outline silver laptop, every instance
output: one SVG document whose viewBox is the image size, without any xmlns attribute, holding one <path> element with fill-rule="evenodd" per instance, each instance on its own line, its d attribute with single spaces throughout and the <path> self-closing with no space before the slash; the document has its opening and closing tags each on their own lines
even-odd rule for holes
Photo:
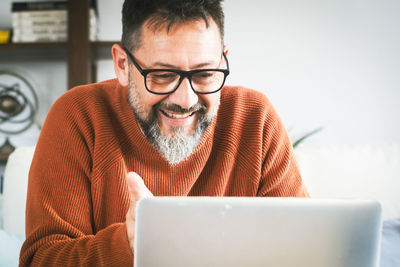
<svg viewBox="0 0 400 267">
<path fill-rule="evenodd" d="M 136 209 L 135 267 L 154 267 L 158 266 L 189 267 L 225 266 L 234 267 L 266 266 L 279 267 L 377 267 L 379 262 L 381 223 L 381 207 L 378 202 L 370 200 L 331 200 L 288 198 L 243 198 L 181 197 L 158 197 L 140 200 Z"/>
</svg>

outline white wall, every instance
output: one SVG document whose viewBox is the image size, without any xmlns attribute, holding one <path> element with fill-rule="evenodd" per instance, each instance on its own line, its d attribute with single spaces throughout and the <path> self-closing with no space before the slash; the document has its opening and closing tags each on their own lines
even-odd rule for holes
<svg viewBox="0 0 400 267">
<path fill-rule="evenodd" d="M 225 2 L 226 22 L 226 42 L 230 49 L 232 72 L 229 83 L 242 84 L 263 91 L 271 99 L 287 126 L 293 128 L 293 132 L 300 132 L 310 130 L 319 126 L 326 126 L 322 132 L 309 139 L 310 143 L 400 143 L 400 109 L 398 103 L 400 99 L 400 0 L 270 0 L 234 1 L 230 0 Z"/>
<path fill-rule="evenodd" d="M 308 139 L 308 143 L 331 143 L 348 144 L 371 143 L 400 143 L 400 109 L 397 104 L 400 99 L 400 54 L 398 50 L 400 46 L 400 0 L 254 0 L 250 1 L 236 0 L 226 0 L 224 4 L 226 19 L 226 43 L 229 49 L 229 58 L 232 72 L 228 79 L 229 84 L 243 85 L 264 92 L 272 101 L 292 135 L 298 135 L 323 125 L 325 130 Z M 52 102 L 66 89 L 66 65 L 61 62 L 48 62 L 12 63 L 1 57 L 0 68 L 17 68 L 29 74 L 39 86 L 40 94 L 48 99 L 41 102 L 41 121 Z M 120 11 L 123 0 L 114 1 L 98 0 L 100 12 L 100 40 L 118 40 L 121 34 Z M 114 77 L 111 60 L 100 60 L 99 65 L 99 80 Z M 0 0 L 0 28 L 9 25 L 7 19 L 9 0 Z"/>
</svg>

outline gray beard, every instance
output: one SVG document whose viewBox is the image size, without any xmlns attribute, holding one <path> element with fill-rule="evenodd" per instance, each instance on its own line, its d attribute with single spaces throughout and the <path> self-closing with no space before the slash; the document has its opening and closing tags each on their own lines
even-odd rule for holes
<svg viewBox="0 0 400 267">
<path fill-rule="evenodd" d="M 191 135 L 186 135 L 184 132 L 182 127 L 172 127 L 173 134 L 171 137 L 165 136 L 162 134 L 156 114 L 160 106 L 164 106 L 162 102 L 153 106 L 148 118 L 143 118 L 145 113 L 143 105 L 136 90 L 133 80 L 129 76 L 128 102 L 138 122 L 143 133 L 149 142 L 168 162 L 171 165 L 175 165 L 187 159 L 194 151 L 198 145 L 207 127 L 210 125 L 218 110 L 219 102 L 211 112 L 210 116 L 206 116 L 206 107 L 203 105 L 197 105 L 196 108 L 198 116 L 198 121 L 195 127 L 195 132 Z M 174 110 L 179 109 L 179 107 L 175 107 Z"/>
<path fill-rule="evenodd" d="M 146 137 L 149 141 L 161 154 L 169 163 L 170 165 L 174 165 L 179 163 L 183 161 L 192 154 L 198 145 L 204 132 L 208 125 L 208 123 L 198 123 L 195 130 L 194 134 L 188 136 L 184 133 L 180 127 L 175 127 L 173 131 L 174 135 L 171 137 L 166 137 L 161 133 L 159 125 L 157 121 L 155 121 L 149 125 L 139 121 L 139 123 Z"/>
</svg>

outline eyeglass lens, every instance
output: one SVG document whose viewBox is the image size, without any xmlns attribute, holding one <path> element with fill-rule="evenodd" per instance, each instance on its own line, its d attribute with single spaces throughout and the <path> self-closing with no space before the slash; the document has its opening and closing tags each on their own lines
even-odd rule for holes
<svg viewBox="0 0 400 267">
<path fill-rule="evenodd" d="M 205 71 L 207 70 L 193 73 L 189 76 L 190 83 L 194 91 L 202 93 L 213 92 L 220 89 L 224 82 L 225 74 L 221 71 L 213 70 Z M 153 71 L 148 73 L 145 80 L 147 88 L 151 91 L 157 93 L 165 93 L 174 91 L 178 87 L 180 83 L 180 74 L 170 71 L 166 70 L 164 71 Z"/>
</svg>

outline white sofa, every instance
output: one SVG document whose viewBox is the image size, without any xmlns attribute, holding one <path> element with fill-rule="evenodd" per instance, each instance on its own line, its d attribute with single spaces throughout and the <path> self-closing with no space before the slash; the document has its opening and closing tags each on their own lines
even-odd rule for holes
<svg viewBox="0 0 400 267">
<path fill-rule="evenodd" d="M 372 198 L 381 202 L 383 209 L 383 216 L 384 220 L 400 218 L 400 145 L 394 145 L 376 146 L 364 145 L 362 146 L 299 146 L 295 151 L 303 177 L 312 197 L 367 198 Z M 28 172 L 34 151 L 34 147 L 19 148 L 10 155 L 4 174 L 4 190 L 2 204 L 2 216 L 0 208 L 0 218 L 3 222 L 3 232 L 10 233 L 13 238 L 21 238 L 16 246 L 21 245 L 24 234 L 25 208 Z M 11 254 L 15 259 L 12 265 L 18 261 L 18 252 Z M 0 266 L 7 266 L 2 264 L 0 255 Z M 2 248 L 0 243 L 0 253 Z"/>
<path fill-rule="evenodd" d="M 22 147 L 15 150 L 10 156 L 5 169 L 4 178 L 3 203 L 3 212 L 2 221 L 4 230 L 10 233 L 22 236 L 24 236 L 25 226 L 25 208 L 26 200 L 28 175 L 30 166 L 33 156 L 35 147 Z"/>
<path fill-rule="evenodd" d="M 400 218 L 400 145 L 355 145 L 349 146 L 326 145 L 322 146 L 301 146 L 296 148 L 295 152 L 304 181 L 308 188 L 312 197 L 355 198 L 370 198 L 378 200 L 382 204 L 384 220 Z"/>
<path fill-rule="evenodd" d="M 3 195 L 0 195 L 0 227 L 0 254 L 0 267 L 7 267 L 18 266 L 19 251 L 24 239 L 25 217 L 25 207 L 27 187 L 27 178 L 34 151 L 34 147 L 22 147 L 15 150 L 10 156 L 7 163 L 4 174 Z"/>
</svg>

